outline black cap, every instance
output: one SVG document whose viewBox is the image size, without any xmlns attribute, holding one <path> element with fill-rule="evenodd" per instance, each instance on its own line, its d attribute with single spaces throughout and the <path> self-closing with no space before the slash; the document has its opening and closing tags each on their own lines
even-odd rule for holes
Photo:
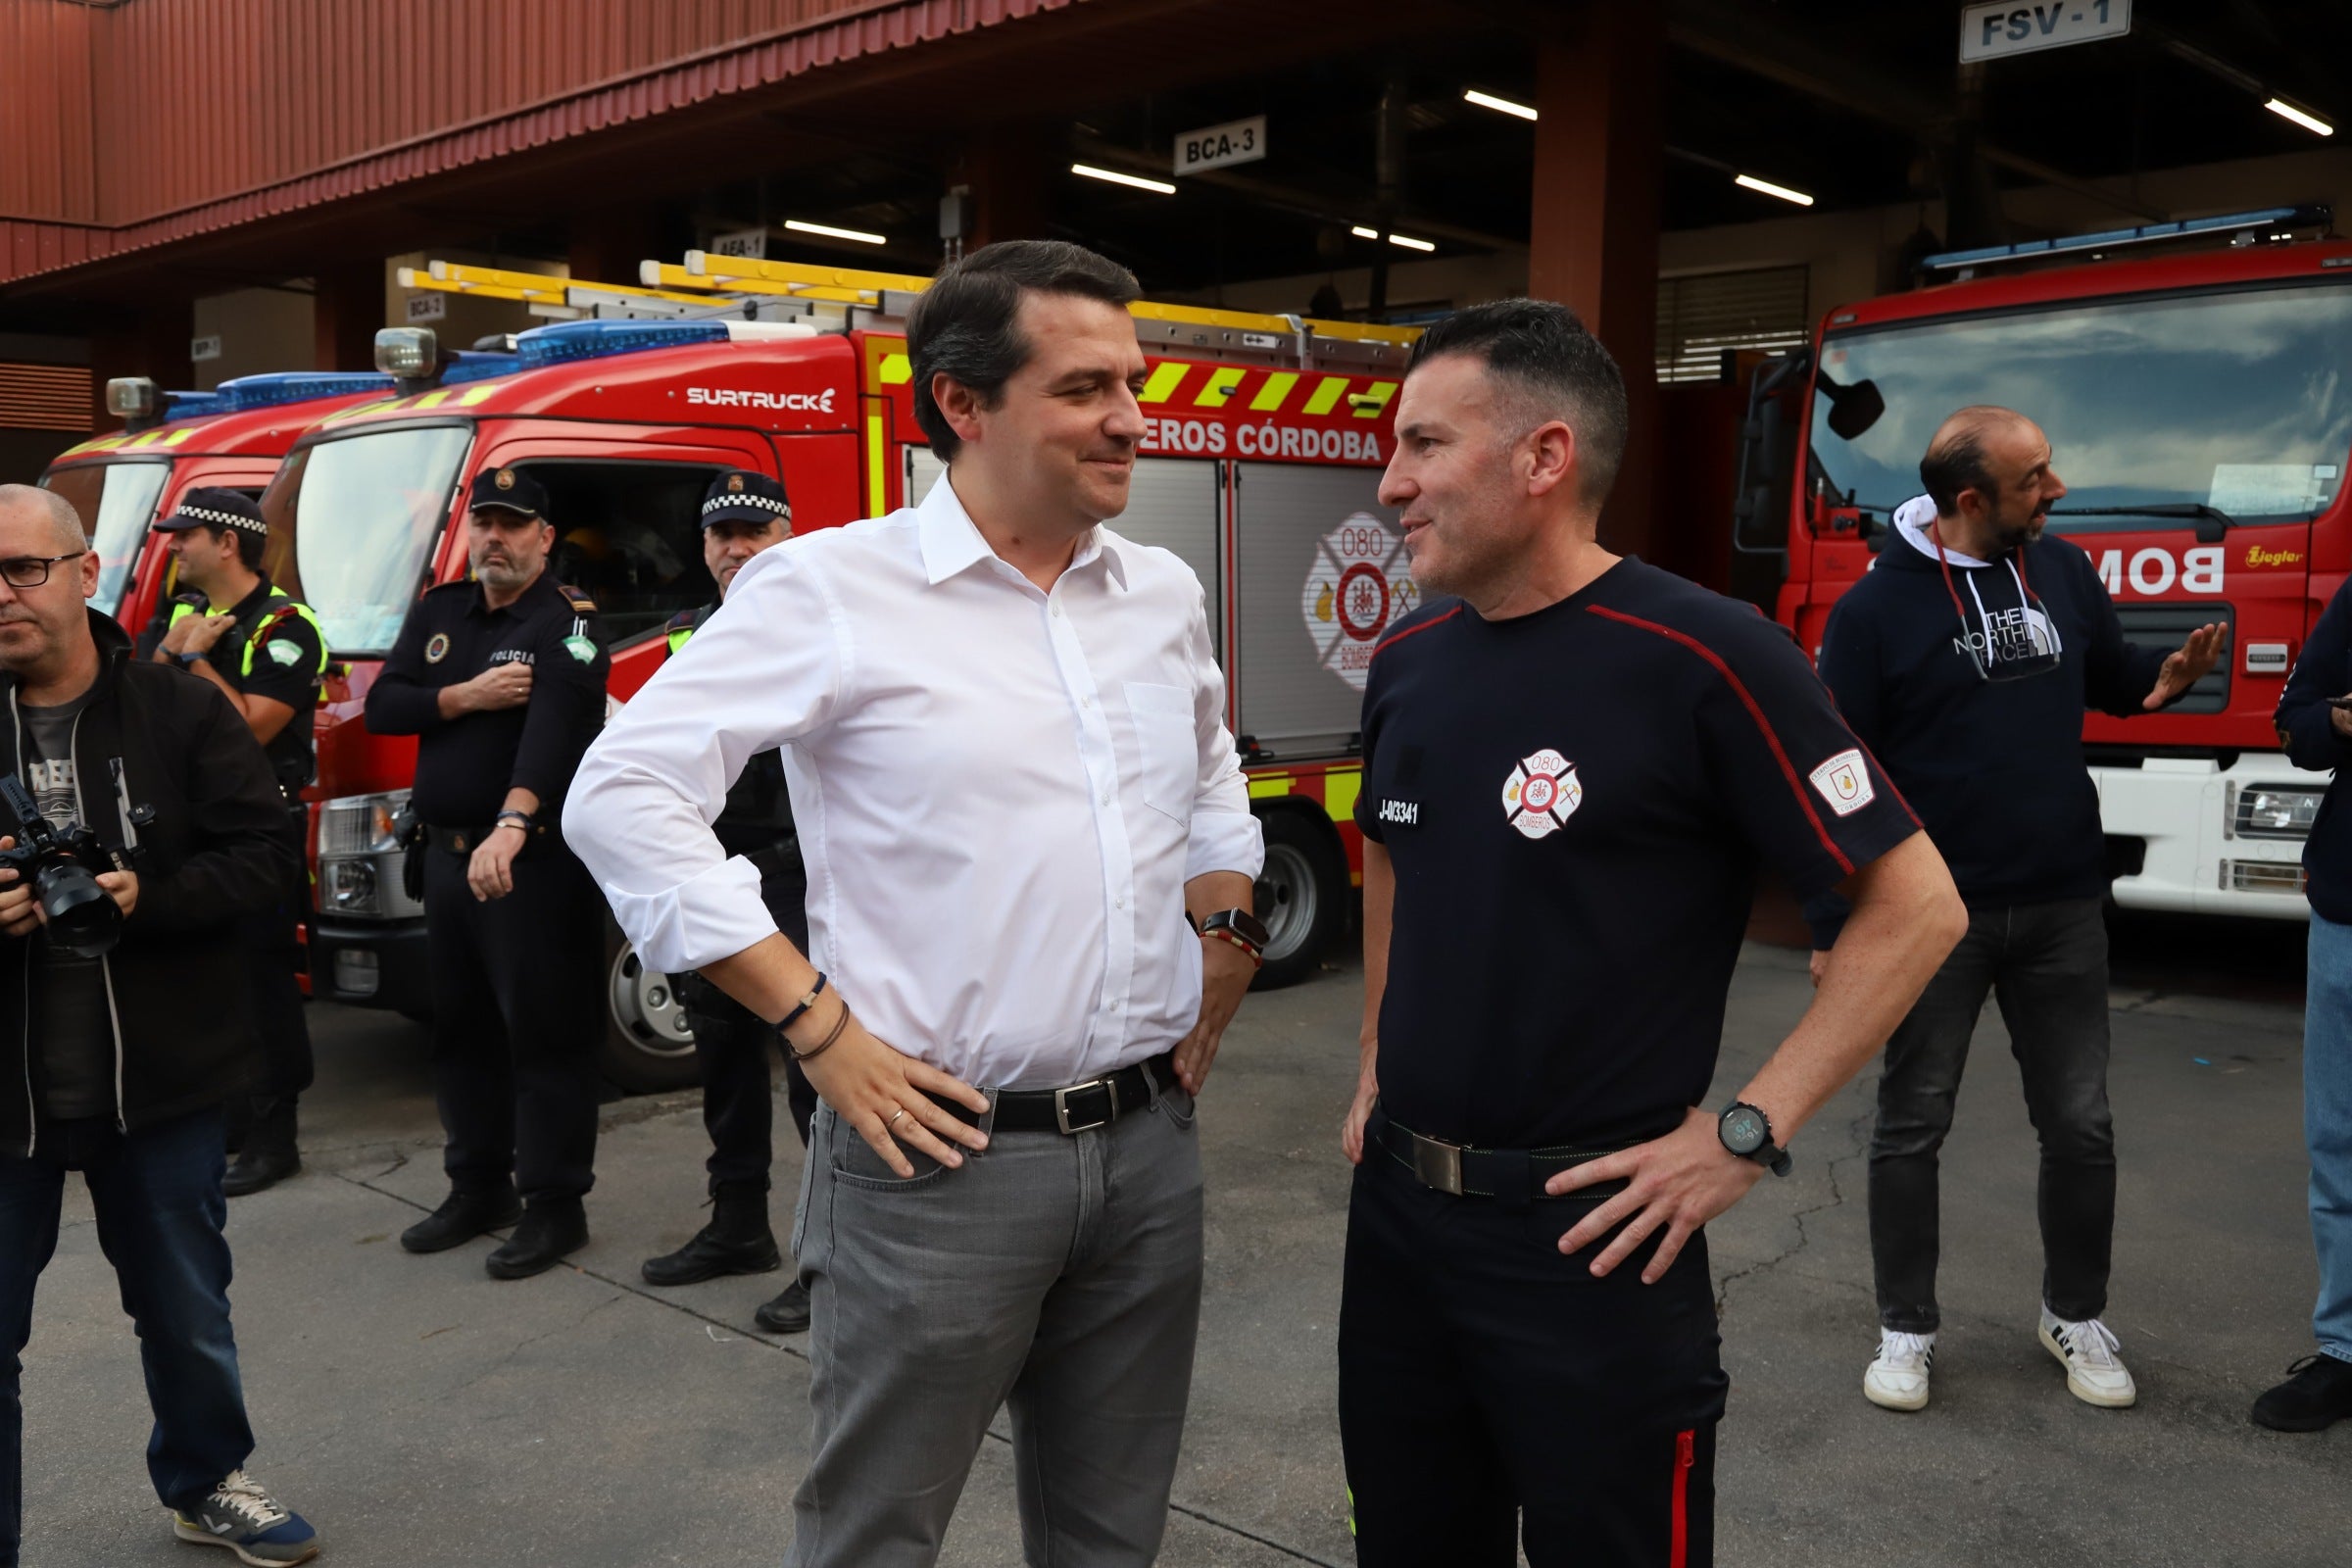
<svg viewBox="0 0 2352 1568">
<path fill-rule="evenodd" d="M 736 469 L 720 475 L 708 490 L 702 505 L 700 522 L 706 528 L 717 522 L 742 521 L 762 525 L 779 519 L 790 525 L 791 510 L 784 485 L 777 479 L 750 470 Z"/>
<path fill-rule="evenodd" d="M 175 532 L 202 526 L 240 529 L 267 538 L 269 525 L 255 503 L 236 490 L 214 487 L 196 487 L 186 492 L 172 514 L 153 525 L 157 531 Z"/>
<path fill-rule="evenodd" d="M 510 466 L 500 466 L 477 473 L 469 488 L 467 511 L 503 510 L 528 517 L 543 517 L 546 502 L 544 489 L 525 471 Z"/>
</svg>

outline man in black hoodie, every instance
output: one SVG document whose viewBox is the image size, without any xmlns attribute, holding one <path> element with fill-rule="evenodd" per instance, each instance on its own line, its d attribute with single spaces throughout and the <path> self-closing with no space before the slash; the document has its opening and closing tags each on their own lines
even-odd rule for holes
<svg viewBox="0 0 2352 1568">
<path fill-rule="evenodd" d="M 2182 696 L 2219 658 L 2224 629 L 2206 624 L 2169 656 L 2127 643 L 2105 588 L 2083 550 L 2041 535 L 2050 507 L 2066 494 L 2041 429 L 2011 410 L 1978 407 L 1954 413 L 1936 433 L 1920 467 L 1929 494 L 1902 506 L 1876 567 L 1838 601 L 1826 629 L 1818 666 L 1845 717 L 1918 813 L 1970 909 L 1970 929 L 1886 1046 L 1870 1162 L 1870 1225 L 1883 1341 L 1863 1380 L 1867 1398 L 1889 1409 L 1925 1407 L 1937 1317 L 1938 1161 L 1974 1028 L 1988 990 L 1997 998 L 2041 1147 L 2038 1208 L 2045 1264 L 2039 1340 L 2067 1367 L 2069 1392 L 2094 1406 L 2130 1406 L 2136 1391 L 2104 1323 L 2115 1198 L 2114 1148 L 2105 1081 L 2109 1048 L 2104 850 L 2096 791 L 2082 763 L 2082 726 L 2086 706 L 2121 716 L 2159 710 Z M 1816 948 L 1827 949 L 1842 916 L 1815 906 Z"/>
<path fill-rule="evenodd" d="M 107 852 L 98 884 L 122 912 L 117 945 L 71 941 L 50 928 L 32 885 L 13 868 L 0 869 L 0 1566 L 17 1563 L 22 1491 L 20 1373 L 37 1279 L 56 1248 L 66 1172 L 79 1171 L 90 1192 L 98 1236 L 137 1329 L 155 1426 L 148 1447 L 149 1474 L 180 1539 L 229 1546 L 247 1563 L 300 1563 L 318 1549 L 309 1524 L 271 1499 L 241 1468 L 253 1448 L 229 1317 L 221 1103 L 242 1091 L 251 1040 L 238 990 L 220 977 L 239 973 L 238 919 L 270 904 L 292 872 L 281 799 L 260 745 L 220 691 L 177 668 L 132 660 L 128 636 L 83 604 L 98 584 L 99 563 L 71 505 L 44 490 L 0 485 L 0 678 L 9 719 L 0 729 L 0 776 L 21 779 L 53 830 L 87 827 Z"/>
</svg>

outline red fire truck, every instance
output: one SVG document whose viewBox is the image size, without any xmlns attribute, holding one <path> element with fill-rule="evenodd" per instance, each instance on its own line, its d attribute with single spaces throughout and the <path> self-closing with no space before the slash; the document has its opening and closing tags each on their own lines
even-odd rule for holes
<svg viewBox="0 0 2352 1568">
<path fill-rule="evenodd" d="M 2176 708 L 2128 720 L 2089 715 L 2084 758 L 2099 790 L 2117 904 L 2141 908 L 2304 918 L 2299 857 L 2325 784 L 2287 764 L 2270 716 L 2310 626 L 2352 567 L 2352 495 L 2342 480 L 2352 454 L 2352 244 L 2330 238 L 2326 208 L 2284 208 L 1932 257 L 1924 265 L 1935 285 L 1829 312 L 1811 348 L 1760 370 L 1752 399 L 1735 543 L 1746 553 L 1786 554 L 1776 614 L 1815 653 L 1832 605 L 1873 563 L 1894 508 L 1919 491 L 1917 461 L 1943 416 L 1972 403 L 2013 406 L 2044 426 L 2069 492 L 2047 526 L 2091 555 L 2131 639 L 2172 650 L 2192 626 L 2218 620 L 2230 629 L 2226 660 Z"/>
<path fill-rule="evenodd" d="M 223 487 L 260 497 L 297 436 L 326 413 L 393 391 L 393 378 L 379 373 L 287 372 L 237 377 L 209 392 L 161 392 L 145 378 L 124 378 L 107 384 L 108 409 L 127 421 L 124 431 L 84 442 L 60 455 L 43 474 L 40 484 L 67 497 L 81 516 L 103 565 L 93 606 L 136 635 L 167 591 L 171 558 L 164 537 L 148 530 L 193 487 Z"/>
<path fill-rule="evenodd" d="M 515 335 L 507 353 L 469 356 L 463 383 L 433 377 L 434 350 L 415 328 L 384 333 L 379 364 L 403 376 L 403 394 L 328 416 L 299 440 L 262 503 L 273 525 L 272 576 L 315 608 L 349 677 L 331 688 L 319 717 L 318 909 L 311 943 L 318 995 L 422 1015 L 430 1010 L 419 907 L 404 895 L 390 826 L 414 770 L 414 742 L 368 735 L 361 716 L 366 691 L 422 587 L 466 573 L 460 497 L 483 467 L 524 467 L 545 487 L 558 539 L 551 568 L 594 597 L 613 655 L 612 696 L 625 702 L 659 665 L 666 618 L 712 597 L 695 523 L 701 494 L 717 471 L 740 466 L 783 477 L 801 532 L 881 514 L 916 500 L 942 471 L 914 423 L 903 318 L 926 279 L 692 255 L 683 268 L 648 264 L 647 285 L 622 288 L 441 264 L 406 279 L 414 286 L 497 294 L 564 319 Z M 1134 314 L 1152 365 L 1142 399 L 1151 428 L 1117 530 L 1184 558 L 1205 584 L 1237 733 L 1269 850 L 1257 903 L 1275 938 L 1264 975 L 1278 985 L 1307 974 L 1347 920 L 1361 853 L 1350 819 L 1360 774 L 1357 729 L 1361 683 L 1374 639 L 1416 601 L 1394 518 L 1376 500 L 1409 331 L 1139 303 Z M 612 932 L 605 1073 L 625 1088 L 661 1088 L 692 1079 L 691 1037 L 665 977 L 641 965 Z"/>
</svg>

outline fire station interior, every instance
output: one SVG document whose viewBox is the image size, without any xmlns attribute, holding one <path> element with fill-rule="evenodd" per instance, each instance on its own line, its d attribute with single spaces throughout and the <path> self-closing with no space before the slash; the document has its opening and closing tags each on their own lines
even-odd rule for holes
<svg viewBox="0 0 2352 1568">
<path fill-rule="evenodd" d="M 83 345 L 94 375 L 140 372 L 199 388 L 257 369 L 365 367 L 373 328 L 411 316 L 393 270 L 432 257 L 633 283 L 639 260 L 747 243 L 772 259 L 924 273 L 960 248 L 1014 234 L 1066 236 L 1118 258 L 1160 299 L 1403 324 L 1521 290 L 1568 299 L 1636 375 L 1636 445 L 1605 525 L 1611 542 L 1706 582 L 1762 598 L 1770 566 L 1734 554 L 1730 520 L 1748 383 L 1760 360 L 1798 345 L 1833 306 L 1917 285 L 1920 259 L 1943 251 L 2279 204 L 2352 204 L 2352 138 L 2324 133 L 2352 112 L 2352 11 L 2333 0 L 2137 0 L 2125 35 L 1963 65 L 1959 6 L 1857 0 L 1684 0 L 1618 8 L 1484 0 L 1291 4 L 1273 28 L 1264 8 L 1205 0 L 1115 11 L 1082 39 L 1025 52 L 1018 39 L 915 51 L 888 81 L 750 95 L 701 116 L 683 110 L 561 150 L 517 151 L 444 181 L 183 242 L 169 259 L 124 258 L 0 289 L 0 332 Z M 649 589 L 681 542 L 645 561 L 600 521 L 565 543 L 590 584 L 645 616 L 687 592 Z M 1183 132 L 1263 116 L 1263 157 L 1179 176 L 1170 163 Z M 538 324 L 522 305 L 454 298 L 431 323 L 451 348 Z M 18 433 L 0 455 L 24 479 L 72 436 Z M 158 365 L 155 344 L 218 338 L 219 358 Z M 605 516 L 612 493 L 582 481 L 576 501 Z M 143 332 L 99 331 L 128 311 Z"/>
</svg>

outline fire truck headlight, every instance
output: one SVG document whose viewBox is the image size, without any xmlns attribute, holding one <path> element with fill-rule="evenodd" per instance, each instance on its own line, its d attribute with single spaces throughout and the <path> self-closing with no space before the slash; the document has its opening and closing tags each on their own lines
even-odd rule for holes
<svg viewBox="0 0 2352 1568">
<path fill-rule="evenodd" d="M 2309 836 L 2326 790 L 2321 787 L 2285 785 L 2249 785 L 2238 792 L 2233 828 L 2237 836 L 2255 839 L 2304 839 Z"/>
<path fill-rule="evenodd" d="M 395 819 L 408 798 L 408 790 L 330 799 L 319 813 L 317 898 L 320 913 L 378 919 L 401 919 L 421 914 L 421 906 L 406 894 L 403 872 L 404 850 L 396 839 Z"/>
<path fill-rule="evenodd" d="M 323 906 L 343 913 L 379 914 L 377 869 L 372 859 L 341 858 L 321 862 L 320 897 Z"/>
<path fill-rule="evenodd" d="M 428 328 L 393 327 L 379 330 L 374 337 L 374 364 L 378 371 L 404 379 L 414 379 L 431 375 L 438 368 L 438 352 L 435 334 Z"/>
</svg>

